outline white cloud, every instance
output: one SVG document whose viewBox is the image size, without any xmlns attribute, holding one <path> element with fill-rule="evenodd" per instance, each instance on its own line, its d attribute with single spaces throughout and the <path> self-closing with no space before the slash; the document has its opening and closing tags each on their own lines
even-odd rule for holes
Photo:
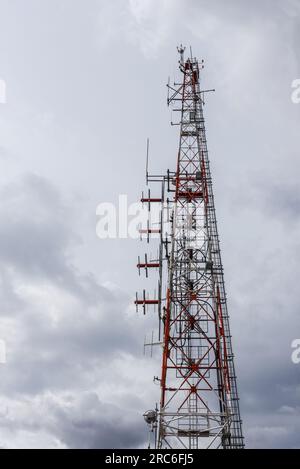
<svg viewBox="0 0 300 469">
<path fill-rule="evenodd" d="M 117 41 L 121 42 L 125 40 L 124 49 L 124 55 L 128 52 L 126 49 L 126 44 L 133 45 L 139 49 L 146 58 L 153 58 L 159 56 L 159 50 L 165 46 L 173 31 L 173 29 L 183 5 L 180 0 L 161 0 L 159 3 L 155 0 L 118 0 L 113 2 L 103 2 L 100 4 L 99 23 L 99 43 L 107 45 L 111 42 Z"/>
</svg>

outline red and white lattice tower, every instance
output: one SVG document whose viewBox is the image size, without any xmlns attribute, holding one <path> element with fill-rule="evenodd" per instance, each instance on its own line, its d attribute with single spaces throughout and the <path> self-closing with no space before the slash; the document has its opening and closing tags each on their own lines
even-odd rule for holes
<svg viewBox="0 0 300 469">
<path fill-rule="evenodd" d="M 157 305 L 160 323 L 158 343 L 163 346 L 161 375 L 159 379 L 161 390 L 161 399 L 158 409 L 145 413 L 145 419 L 155 430 L 155 444 L 157 448 L 185 448 L 190 449 L 213 448 L 238 449 L 244 447 L 231 339 L 213 193 L 203 114 L 203 97 L 206 90 L 201 90 L 199 70 L 204 66 L 194 58 L 185 58 L 182 46 L 178 49 L 180 56 L 179 66 L 182 76 L 182 81 L 169 87 L 168 104 L 175 103 L 180 114 L 180 139 L 176 171 L 167 171 L 167 175 L 149 175 L 147 170 L 147 183 L 162 183 L 161 197 L 152 198 L 150 191 L 141 201 L 148 204 L 150 214 L 152 203 L 161 205 L 160 226 L 149 224 L 139 231 L 148 238 L 155 233 L 160 239 L 159 258 L 139 261 L 138 269 L 145 269 L 147 276 L 150 269 L 159 269 L 158 295 L 157 299 L 149 299 L 145 292 L 141 299 L 137 296 L 135 304 L 146 310 L 149 305 Z"/>
</svg>

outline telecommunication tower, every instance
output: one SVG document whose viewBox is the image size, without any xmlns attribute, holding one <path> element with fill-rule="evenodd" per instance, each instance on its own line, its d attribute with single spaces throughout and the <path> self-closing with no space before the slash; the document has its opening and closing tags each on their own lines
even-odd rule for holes
<svg viewBox="0 0 300 469">
<path fill-rule="evenodd" d="M 160 405 L 155 410 L 148 410 L 144 415 L 146 421 L 154 432 L 155 448 L 181 448 L 192 449 L 211 448 L 240 449 L 244 446 L 234 363 L 218 234 L 203 112 L 204 94 L 210 90 L 202 90 L 200 86 L 200 71 L 204 65 L 191 56 L 185 60 L 183 46 L 177 48 L 180 55 L 179 65 L 182 80 L 172 86 L 168 83 L 168 105 L 175 104 L 180 116 L 180 139 L 176 170 L 169 171 L 164 175 L 150 175 L 147 162 L 146 183 L 161 183 L 160 196 L 152 197 L 149 188 L 146 196 L 142 195 L 141 201 L 148 205 L 150 215 L 152 204 L 160 204 L 159 224 L 152 226 L 150 222 L 139 231 L 149 239 L 154 233 L 160 240 L 157 259 L 151 259 L 146 255 L 142 263 L 139 257 L 137 268 L 145 270 L 147 278 L 151 269 L 159 271 L 158 296 L 151 299 L 144 291 L 141 297 L 137 295 L 135 303 L 137 307 L 142 307 L 144 312 L 153 304 L 157 309 L 159 321 L 158 341 L 150 345 L 162 344 L 162 365 L 159 380 L 161 391 Z"/>
</svg>

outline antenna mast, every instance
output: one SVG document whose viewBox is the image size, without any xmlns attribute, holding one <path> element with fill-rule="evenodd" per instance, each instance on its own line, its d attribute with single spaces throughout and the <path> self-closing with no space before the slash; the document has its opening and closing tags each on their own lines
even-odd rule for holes
<svg viewBox="0 0 300 469">
<path fill-rule="evenodd" d="M 159 197 L 148 197 L 141 199 L 148 204 L 157 203 L 161 204 L 161 215 L 160 226 L 141 231 L 148 239 L 154 232 L 159 234 L 160 244 L 158 260 L 139 263 L 137 267 L 145 269 L 147 276 L 151 268 L 159 271 L 158 298 L 149 299 L 144 292 L 143 297 L 135 302 L 145 313 L 151 304 L 157 308 L 162 338 L 155 342 L 163 345 L 160 385 L 161 395 L 159 408 L 147 414 L 147 422 L 156 428 L 155 447 L 195 449 L 210 448 L 239 449 L 244 447 L 233 354 L 216 218 L 203 112 L 203 92 L 200 87 L 200 70 L 204 65 L 192 57 L 184 58 L 185 49 L 182 45 L 177 49 L 180 57 L 179 63 L 182 79 L 180 83 L 169 88 L 168 104 L 175 104 L 180 114 L 180 139 L 176 170 L 163 175 L 147 175 L 148 183 L 159 183 L 163 186 Z"/>
</svg>

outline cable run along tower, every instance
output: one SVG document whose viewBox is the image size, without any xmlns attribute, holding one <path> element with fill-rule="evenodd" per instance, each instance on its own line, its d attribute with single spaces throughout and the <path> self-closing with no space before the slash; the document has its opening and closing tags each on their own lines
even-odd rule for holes
<svg viewBox="0 0 300 469">
<path fill-rule="evenodd" d="M 137 308 L 141 307 L 144 313 L 153 305 L 157 309 L 159 322 L 158 341 L 147 345 L 162 345 L 161 376 L 156 380 L 160 383 L 161 393 L 159 406 L 145 413 L 144 418 L 153 432 L 156 448 L 185 448 L 190 449 L 213 448 L 238 449 L 244 446 L 234 363 L 218 234 L 203 114 L 203 101 L 204 93 L 212 90 L 200 90 L 200 70 L 204 66 L 194 58 L 184 58 L 184 47 L 178 49 L 180 56 L 179 66 L 182 80 L 172 86 L 168 85 L 168 105 L 173 104 L 180 115 L 179 125 L 180 135 L 176 171 L 169 171 L 164 175 L 152 175 L 148 173 L 148 162 L 146 173 L 147 184 L 161 183 L 160 197 L 152 197 L 150 189 L 140 200 L 148 206 L 150 216 L 153 204 L 161 204 L 159 224 L 153 227 L 150 222 L 140 230 L 141 236 L 148 239 L 155 234 L 160 240 L 157 259 L 150 259 L 146 253 L 144 261 L 138 260 L 138 271 L 144 270 L 148 278 L 150 270 L 159 270 L 158 296 L 149 298 L 148 294 L 137 295 L 135 303 Z"/>
</svg>

